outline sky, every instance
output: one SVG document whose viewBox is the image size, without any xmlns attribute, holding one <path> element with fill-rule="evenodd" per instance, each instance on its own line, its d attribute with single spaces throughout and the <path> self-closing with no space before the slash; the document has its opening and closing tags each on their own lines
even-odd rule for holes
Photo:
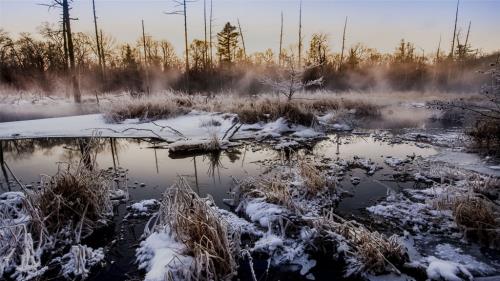
<svg viewBox="0 0 500 281">
<path fill-rule="evenodd" d="M 435 52 L 441 36 L 443 49 L 450 48 L 452 37 L 456 4 L 456 0 L 342 0 L 303 0 L 303 35 L 306 42 L 310 40 L 312 34 L 319 32 L 327 34 L 332 52 L 339 52 L 341 47 L 342 33 L 345 17 L 348 17 L 346 44 L 350 46 L 359 43 L 382 52 L 392 52 L 398 43 L 403 38 L 414 43 L 418 50 L 428 53 Z M 280 13 L 284 13 L 284 47 L 298 42 L 299 0 L 213 0 L 214 34 L 228 21 L 236 25 L 239 18 L 244 35 L 247 52 L 263 51 L 268 48 L 275 50 L 279 49 Z M 183 49 L 183 17 L 178 15 L 169 15 L 165 14 L 179 9 L 172 0 L 95 0 L 99 25 L 107 34 L 111 34 L 118 43 L 134 43 L 141 35 L 141 20 L 144 19 L 146 33 L 157 39 L 165 39 L 171 42 L 180 53 Z M 470 20 L 471 24 L 470 41 L 474 47 L 486 52 L 500 50 L 500 0 L 462 0 L 460 4 L 458 26 L 463 42 Z M 0 0 L 0 27 L 15 37 L 21 32 L 37 33 L 37 28 L 42 22 L 57 23 L 60 11 L 41 5 L 51 0 Z M 72 31 L 94 34 L 91 0 L 74 0 L 70 17 L 79 19 L 72 22 Z M 188 4 L 188 24 L 189 40 L 204 38 L 203 8 L 204 0 L 198 0 Z M 209 11 L 210 0 L 207 0 L 207 15 Z"/>
</svg>

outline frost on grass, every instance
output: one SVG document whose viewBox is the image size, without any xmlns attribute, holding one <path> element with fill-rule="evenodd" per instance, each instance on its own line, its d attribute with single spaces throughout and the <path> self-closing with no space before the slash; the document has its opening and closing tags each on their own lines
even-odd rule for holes
<svg viewBox="0 0 500 281">
<path fill-rule="evenodd" d="M 237 257 L 239 253 L 240 234 L 239 230 L 235 229 L 221 217 L 216 209 L 209 206 L 213 205 L 192 191 L 185 179 L 180 178 L 174 185 L 167 189 L 160 204 L 160 210 L 148 223 L 145 230 L 146 239 L 142 243 L 136 254 L 139 267 L 146 270 L 146 279 L 152 281 L 169 279 L 170 280 L 229 280 L 235 276 L 237 267 Z"/>
<path fill-rule="evenodd" d="M 302 158 L 289 166 L 274 166 L 272 171 L 278 175 L 269 175 L 258 178 L 248 178 L 242 181 L 238 181 L 233 192 L 237 212 L 262 229 L 264 234 L 253 241 L 250 246 L 252 255 L 268 260 L 273 267 L 285 266 L 296 266 L 298 272 L 308 278 L 315 278 L 310 271 L 316 264 L 315 256 L 330 256 L 335 263 L 348 265 L 346 275 L 352 276 L 370 272 L 377 274 L 388 272 L 399 272 L 397 268 L 401 266 L 407 259 L 406 249 L 397 237 L 388 238 L 381 234 L 369 230 L 355 222 L 347 221 L 330 211 L 339 198 L 336 192 L 336 187 L 334 179 L 328 178 L 324 172 L 319 169 L 313 160 Z"/>
<path fill-rule="evenodd" d="M 84 279 L 88 277 L 91 268 L 100 263 L 104 258 L 104 253 L 102 248 L 96 249 L 95 250 L 85 245 L 72 245 L 69 252 L 61 257 L 54 260 L 60 263 L 62 267 L 61 272 L 64 277 L 68 279 L 73 279 L 76 277 L 80 277 Z"/>
<path fill-rule="evenodd" d="M 23 187 L 23 192 L 10 192 L 0 195 L 0 277 L 21 280 L 29 280 L 35 278 L 41 278 L 48 269 L 52 271 L 61 270 L 61 274 L 69 278 L 64 272 L 72 267 L 74 277 L 85 278 L 90 268 L 103 258 L 103 250 L 93 250 L 80 244 L 83 239 L 90 236 L 95 229 L 106 226 L 113 213 L 111 194 L 115 190 L 106 172 L 98 169 L 94 161 L 92 170 L 88 169 L 88 162 L 83 161 L 66 168 L 60 168 L 58 173 L 53 176 L 43 176 L 41 182 L 41 189 L 28 190 Z M 52 260 L 60 260 L 61 264 L 49 262 Z"/>
</svg>

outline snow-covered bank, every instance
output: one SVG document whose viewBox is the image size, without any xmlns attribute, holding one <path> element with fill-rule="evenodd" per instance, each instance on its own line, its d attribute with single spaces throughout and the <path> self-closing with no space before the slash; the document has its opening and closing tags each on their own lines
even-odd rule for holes
<svg viewBox="0 0 500 281">
<path fill-rule="evenodd" d="M 265 140 L 280 149 L 297 146 L 305 142 L 325 136 L 325 131 L 332 130 L 349 130 L 347 126 L 324 126 L 316 128 L 293 124 L 283 118 L 268 123 L 262 122 L 251 124 L 240 124 L 237 115 L 225 113 L 215 113 L 192 111 L 188 114 L 172 118 L 147 122 L 136 119 L 128 119 L 119 123 L 108 123 L 103 114 L 96 114 L 22 121 L 0 123 L 0 139 L 20 139 L 58 137 L 93 137 L 98 136 L 102 137 L 141 138 L 158 138 L 172 144 L 168 147 L 173 152 L 196 150 L 212 150 L 207 148 L 216 144 L 216 149 L 224 149 L 235 145 L 229 141 L 235 141 L 247 139 L 260 140 Z M 286 139 L 282 137 L 286 135 Z"/>
</svg>

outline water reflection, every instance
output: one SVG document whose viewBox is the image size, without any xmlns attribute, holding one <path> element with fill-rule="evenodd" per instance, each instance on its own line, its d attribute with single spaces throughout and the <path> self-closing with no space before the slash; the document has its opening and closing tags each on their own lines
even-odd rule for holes
<svg viewBox="0 0 500 281">
<path fill-rule="evenodd" d="M 3 177 L 0 181 L 0 188 L 6 191 L 18 189 L 13 179 L 13 173 L 25 184 L 36 186 L 39 182 L 40 174 L 55 174 L 60 163 L 96 163 L 96 166 L 86 166 L 90 169 L 109 169 L 117 171 L 127 171 L 128 188 L 131 201 L 138 201 L 143 199 L 160 198 L 165 189 L 175 182 L 178 176 L 184 176 L 199 195 L 203 197 L 211 195 L 218 206 L 228 208 L 223 202 L 233 183 L 233 178 L 243 178 L 267 173 L 272 163 L 290 163 L 297 159 L 296 153 L 307 154 L 323 159 L 343 159 L 350 160 L 355 156 L 369 158 L 384 168 L 371 177 L 364 170 L 354 169 L 346 174 L 341 183 L 343 188 L 351 193 L 353 197 L 344 197 L 336 209 L 343 214 L 357 214 L 365 208 L 386 195 L 388 191 L 404 188 L 411 184 L 394 180 L 392 170 L 383 164 L 384 156 L 390 156 L 403 158 L 412 154 L 426 156 L 437 152 L 431 148 L 420 148 L 407 144 L 390 144 L 376 140 L 370 137 L 336 134 L 308 149 L 276 151 L 268 147 L 251 143 L 225 151 L 207 154 L 189 155 L 170 155 L 167 149 L 159 143 L 148 139 L 118 139 L 110 138 L 88 139 L 48 139 L 1 141 L 0 159 Z M 131 245 L 137 245 L 144 228 L 144 220 L 123 220 L 127 213 L 126 206 L 133 202 L 115 206 L 114 225 L 105 233 L 98 233 L 99 241 L 89 241 L 89 246 L 101 247 L 105 245 L 110 247 L 107 257 L 114 262 L 97 272 L 88 280 L 123 280 L 130 277 L 139 276 L 136 266 L 132 266 L 135 250 Z M 361 177 L 361 184 L 354 186 L 349 180 L 351 176 Z M 12 173 L 5 167 L 10 167 Z"/>
</svg>

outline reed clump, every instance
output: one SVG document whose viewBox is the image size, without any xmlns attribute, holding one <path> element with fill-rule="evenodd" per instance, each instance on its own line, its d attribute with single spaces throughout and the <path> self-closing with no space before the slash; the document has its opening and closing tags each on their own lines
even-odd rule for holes
<svg viewBox="0 0 500 281">
<path fill-rule="evenodd" d="M 332 211 L 327 211 L 325 215 L 318 218 L 313 221 L 313 225 L 320 233 L 324 240 L 332 237 L 332 233 L 340 234 L 352 250 L 345 253 L 352 256 L 346 257 L 354 264 L 350 264 L 349 274 L 365 272 L 370 272 L 376 274 L 384 273 L 390 271 L 399 273 L 399 267 L 409 260 L 407 249 L 397 236 L 388 237 L 375 231 L 370 231 L 363 225 L 355 221 L 348 221 L 337 215 Z"/>
<path fill-rule="evenodd" d="M 326 176 L 313 164 L 304 159 L 299 159 L 298 167 L 299 173 L 303 180 L 308 194 L 313 196 L 324 190 L 326 188 L 327 184 Z"/>
<path fill-rule="evenodd" d="M 105 119 L 109 122 L 114 122 L 114 123 L 123 121 L 127 119 L 138 119 L 142 121 L 147 121 L 171 118 L 188 113 L 193 106 L 193 102 L 189 98 L 182 96 L 169 95 L 164 97 L 145 97 L 126 101 L 115 104 L 109 107 L 105 114 Z"/>
<path fill-rule="evenodd" d="M 182 253 L 194 257 L 194 261 L 189 271 L 190 276 L 183 276 L 187 280 L 230 280 L 235 276 L 237 268 L 237 257 L 240 251 L 239 246 L 240 240 L 238 231 L 230 228 L 229 224 L 221 218 L 216 211 L 207 204 L 207 200 L 199 197 L 191 188 L 184 178 L 181 178 L 165 192 L 158 215 L 158 221 L 156 227 L 163 228 L 167 227 L 176 235 L 176 239 L 186 245 L 187 253 Z"/>
</svg>

